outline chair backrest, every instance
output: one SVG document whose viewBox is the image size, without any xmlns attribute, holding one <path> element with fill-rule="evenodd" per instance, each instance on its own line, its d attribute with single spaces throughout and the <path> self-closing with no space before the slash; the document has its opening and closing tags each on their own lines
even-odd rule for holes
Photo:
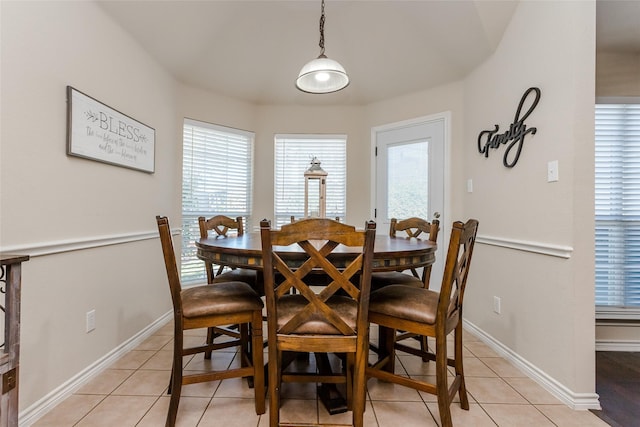
<svg viewBox="0 0 640 427">
<path fill-rule="evenodd" d="M 205 238 L 209 237 L 209 231 L 214 231 L 217 237 L 227 237 L 229 230 L 236 230 L 236 235 L 241 237 L 244 233 L 243 218 L 238 216 L 235 220 L 229 217 L 222 215 L 217 215 L 207 219 L 202 216 L 198 218 L 200 234 L 201 238 Z M 205 266 L 207 277 L 207 282 L 212 283 L 215 276 L 221 274 L 224 269 L 225 265 L 219 265 L 217 272 L 214 272 L 213 265 L 210 261 L 205 261 Z"/>
<path fill-rule="evenodd" d="M 351 336 L 356 335 L 357 331 L 367 327 L 367 317 L 374 243 L 375 239 L 375 222 L 368 221 L 364 231 L 358 231 L 352 226 L 329 219 L 314 218 L 301 220 L 282 226 L 280 230 L 272 230 L 268 220 L 261 221 L 261 229 L 265 291 L 267 298 L 267 311 L 270 317 L 277 318 L 277 301 L 294 289 L 307 300 L 306 307 L 298 312 L 276 330 L 273 321 L 269 325 L 270 340 L 274 338 L 271 334 L 290 334 L 303 324 L 310 320 L 323 322 L 333 329 L 333 334 Z M 359 303 L 355 329 L 345 323 L 325 302 L 339 291 L 344 292 Z M 282 247 L 298 245 L 304 262 L 298 267 L 292 268 L 278 255 L 276 246 Z M 330 277 L 328 285 L 317 292 L 304 282 L 305 276 L 320 270 Z M 347 253 L 338 249 L 341 245 L 351 247 L 359 247 L 360 250 Z M 351 282 L 350 277 L 360 274 L 359 288 Z M 284 278 L 276 287 L 274 278 L 276 272 Z"/>
<path fill-rule="evenodd" d="M 290 222 L 292 223 L 297 221 L 297 220 L 294 215 L 291 215 L 290 218 Z M 340 221 L 340 217 L 336 215 L 335 220 L 339 222 Z"/>
<path fill-rule="evenodd" d="M 164 261 L 167 273 L 172 301 L 176 318 L 181 318 L 182 313 L 181 286 L 179 271 L 178 271 L 172 238 L 169 223 L 167 217 L 160 216 L 156 216 L 157 224 L 163 253 L 164 257 Z"/>
<path fill-rule="evenodd" d="M 409 238 L 418 238 L 424 233 L 428 234 L 429 241 L 436 242 L 440 228 L 438 219 L 435 219 L 430 222 L 424 219 L 416 217 L 411 217 L 403 220 L 399 220 L 395 218 L 391 218 L 389 233 L 390 237 L 396 237 L 396 232 L 404 231 Z M 414 277 L 421 279 L 425 288 L 428 288 L 431 274 L 431 266 L 426 266 L 422 272 L 422 276 L 419 275 L 417 269 L 411 267 L 411 271 Z"/>
<path fill-rule="evenodd" d="M 242 217 L 237 217 L 235 220 L 229 217 L 222 215 L 217 215 L 207 219 L 202 216 L 198 218 L 201 238 L 207 238 L 209 234 L 209 231 L 214 231 L 219 236 L 227 236 L 228 230 L 236 230 L 238 236 L 242 236 L 244 233 L 244 227 Z"/>
<path fill-rule="evenodd" d="M 416 217 L 413 217 L 402 220 L 397 220 L 396 218 L 392 218 L 390 224 L 389 235 L 392 237 L 396 237 L 396 232 L 404 230 L 408 237 L 418 237 L 423 233 L 427 233 L 429 236 L 429 240 L 435 242 L 439 231 L 439 220 L 435 219 L 430 222 L 424 219 Z"/>
<path fill-rule="evenodd" d="M 448 322 L 452 316 L 456 316 L 459 321 L 462 317 L 462 303 L 478 227 L 478 221 L 474 219 L 470 219 L 465 223 L 458 221 L 454 222 L 453 224 L 445 265 L 438 306 L 437 322 Z M 458 322 L 450 322 L 453 325 Z"/>
</svg>

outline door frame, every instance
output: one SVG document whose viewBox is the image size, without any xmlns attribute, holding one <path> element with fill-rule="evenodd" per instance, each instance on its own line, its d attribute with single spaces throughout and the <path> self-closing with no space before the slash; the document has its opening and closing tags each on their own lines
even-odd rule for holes
<svg viewBox="0 0 640 427">
<path fill-rule="evenodd" d="M 451 140 L 451 111 L 445 111 L 443 112 L 434 114 L 386 124 L 377 126 L 371 128 L 371 135 L 370 160 L 371 164 L 370 195 L 370 214 L 377 222 L 377 218 L 374 216 L 377 203 L 377 197 L 376 193 L 377 183 L 377 167 L 376 156 L 377 134 L 381 132 L 413 125 L 441 121 L 443 128 L 444 160 L 443 169 L 443 207 L 440 218 L 440 234 L 443 238 L 443 246 L 447 244 L 449 234 L 451 229 L 450 218 L 451 205 L 450 188 L 450 184 L 451 178 L 450 174 Z M 438 254 L 446 253 L 446 248 L 439 248 Z M 389 230 L 381 230 L 386 233 Z"/>
</svg>

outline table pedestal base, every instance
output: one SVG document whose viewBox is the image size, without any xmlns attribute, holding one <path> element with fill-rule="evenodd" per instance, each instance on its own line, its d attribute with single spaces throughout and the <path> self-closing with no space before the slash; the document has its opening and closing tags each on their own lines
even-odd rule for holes
<svg viewBox="0 0 640 427">
<path fill-rule="evenodd" d="M 344 397 L 337 388 L 335 384 L 319 384 L 318 389 L 318 395 L 321 401 L 331 416 L 332 415 L 346 412 L 348 411 L 346 399 Z M 332 369 L 329 362 L 327 353 L 315 353 L 316 363 L 320 374 L 332 374 Z"/>
</svg>

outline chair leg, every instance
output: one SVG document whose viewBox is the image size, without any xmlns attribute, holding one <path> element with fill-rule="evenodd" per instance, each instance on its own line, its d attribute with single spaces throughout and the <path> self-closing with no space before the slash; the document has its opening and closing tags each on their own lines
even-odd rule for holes
<svg viewBox="0 0 640 427">
<path fill-rule="evenodd" d="M 170 395 L 171 395 L 172 391 L 173 377 L 173 369 L 172 367 L 170 378 L 169 384 L 167 390 L 167 394 Z"/>
<path fill-rule="evenodd" d="M 282 360 L 282 352 L 275 348 L 275 342 L 273 346 L 269 345 L 268 381 L 269 397 L 269 423 L 270 427 L 279 427 L 280 389 L 280 372 Z"/>
<path fill-rule="evenodd" d="M 346 378 L 345 389 L 347 409 L 350 410 L 354 410 L 354 384 L 356 388 L 358 383 L 357 384 L 354 374 L 356 355 L 353 353 L 346 353 L 345 369 L 344 370 Z"/>
<path fill-rule="evenodd" d="M 166 421 L 166 427 L 174 427 L 176 420 L 180 397 L 182 384 L 181 373 L 182 368 L 178 368 L 180 373 L 176 373 L 175 369 L 173 370 L 172 387 L 169 408 Z"/>
<path fill-rule="evenodd" d="M 205 262 L 206 271 L 207 275 L 207 280 L 208 284 L 212 284 L 215 275 L 213 271 L 213 265 L 209 262 Z M 209 327 L 207 330 L 207 335 L 206 344 L 208 345 L 213 343 L 215 336 L 215 332 L 213 327 Z M 204 352 L 204 359 L 210 360 L 212 355 L 212 351 L 210 350 Z"/>
<path fill-rule="evenodd" d="M 392 374 L 395 372 L 395 346 L 396 330 L 386 327 L 379 325 L 379 329 L 378 333 L 379 339 L 379 350 L 383 356 L 389 356 L 389 359 L 386 365 L 382 367 L 382 369 Z"/>
<path fill-rule="evenodd" d="M 255 397 L 256 414 L 260 415 L 265 413 L 265 393 L 264 370 L 264 362 L 262 346 L 263 339 L 262 336 L 262 317 L 261 312 L 254 315 L 251 325 L 251 335 L 252 343 L 251 347 L 252 353 L 252 360 L 254 371 L 253 381 Z"/>
<path fill-rule="evenodd" d="M 436 334 L 436 385 L 438 405 L 442 427 L 453 427 L 450 409 L 449 391 L 447 377 L 447 366 L 448 361 L 447 356 L 447 349 L 446 336 L 444 332 L 438 331 Z"/>
<path fill-rule="evenodd" d="M 462 409 L 469 410 L 469 405 L 465 381 L 463 363 L 462 346 L 462 323 L 459 322 L 454 332 L 455 356 L 454 366 L 455 366 L 456 377 L 460 377 L 460 383 L 458 392 Z"/>
<path fill-rule="evenodd" d="M 366 368 L 368 364 L 368 351 L 358 351 L 355 356 L 355 362 L 353 368 L 353 394 L 352 423 L 354 427 L 364 427 L 364 414 L 366 402 Z"/>
<path fill-rule="evenodd" d="M 207 333 L 206 344 L 208 345 L 213 343 L 215 336 L 214 328 L 213 327 L 209 327 L 208 329 L 207 327 Z M 209 350 L 204 352 L 204 359 L 211 359 L 212 355 L 212 352 L 213 351 Z"/>
<path fill-rule="evenodd" d="M 426 354 L 428 353 L 428 337 L 426 336 L 419 336 L 420 343 L 422 354 L 423 352 L 422 360 L 424 363 L 429 362 L 430 359 L 428 358 Z"/>
<path fill-rule="evenodd" d="M 430 265 L 426 267 L 425 267 L 423 271 L 422 279 L 423 283 L 423 287 L 426 289 L 429 289 L 429 285 L 431 273 L 432 266 Z"/>
<path fill-rule="evenodd" d="M 249 355 L 250 353 L 248 324 L 243 323 L 239 325 L 240 337 L 240 349 L 241 355 Z M 247 361 L 245 357 L 241 357 L 241 367 L 247 367 Z"/>
<path fill-rule="evenodd" d="M 428 265 L 430 266 L 424 267 L 422 274 L 423 288 L 429 289 L 429 285 L 432 267 L 432 265 Z M 420 336 L 421 350 L 423 353 L 422 361 L 425 363 L 431 360 L 425 355 L 428 351 L 428 340 L 427 336 Z"/>
<path fill-rule="evenodd" d="M 174 427 L 176 420 L 181 392 L 183 371 L 182 364 L 182 353 L 183 341 L 181 333 L 174 336 L 174 350 L 172 372 L 168 392 L 171 394 L 169 408 L 166 420 L 166 427 Z"/>
</svg>

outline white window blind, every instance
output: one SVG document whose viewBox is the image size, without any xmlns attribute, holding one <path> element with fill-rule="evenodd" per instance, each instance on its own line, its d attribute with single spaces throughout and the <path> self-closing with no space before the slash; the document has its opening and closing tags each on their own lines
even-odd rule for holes
<svg viewBox="0 0 640 427">
<path fill-rule="evenodd" d="M 613 308 L 631 309 L 640 315 L 640 104 L 597 104 L 595 111 L 595 245 L 596 304 L 597 311 L 611 313 Z"/>
<path fill-rule="evenodd" d="M 276 226 L 280 226 L 289 222 L 292 215 L 298 218 L 304 217 L 304 171 L 309 168 L 312 157 L 317 157 L 321 162 L 321 167 L 328 173 L 326 181 L 326 214 L 328 218 L 338 217 L 343 220 L 346 213 L 346 135 L 285 135 L 281 134 L 275 136 L 275 189 L 274 193 L 275 217 Z"/>
<path fill-rule="evenodd" d="M 182 243 L 181 276 L 183 282 L 189 282 L 205 280 L 204 262 L 197 258 L 194 241 L 200 237 L 198 223 L 198 216 L 209 217 L 220 214 L 232 217 L 242 216 L 247 230 L 251 227 L 253 153 L 254 133 L 185 119 L 183 133 L 182 224 Z"/>
</svg>

